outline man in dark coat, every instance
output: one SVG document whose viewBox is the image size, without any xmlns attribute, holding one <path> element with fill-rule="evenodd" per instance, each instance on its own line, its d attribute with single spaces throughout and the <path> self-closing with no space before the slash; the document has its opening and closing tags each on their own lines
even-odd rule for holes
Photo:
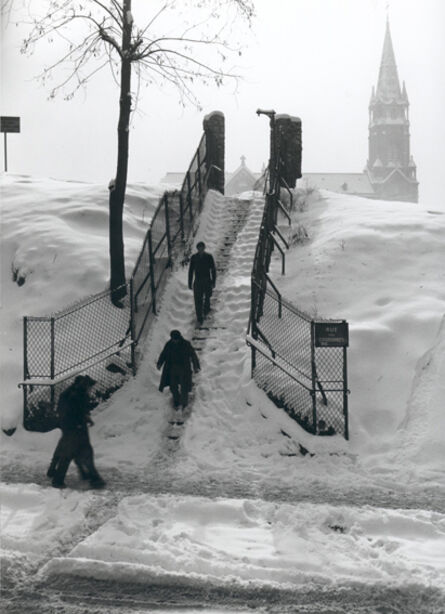
<svg viewBox="0 0 445 614">
<path fill-rule="evenodd" d="M 105 483 L 95 468 L 93 450 L 89 439 L 88 426 L 94 424 L 89 414 L 92 407 L 92 403 L 89 397 L 88 391 L 96 382 L 87 375 L 79 375 L 69 387 L 59 396 L 58 409 L 62 436 L 58 443 L 49 468 L 47 474 L 52 480 L 52 485 L 57 488 L 65 488 L 64 479 L 70 463 L 73 459 L 79 470 L 82 479 L 89 479 L 92 487 L 97 488 L 103 487 Z"/>
<path fill-rule="evenodd" d="M 196 315 L 199 324 L 203 324 L 203 318 L 210 312 L 210 298 L 216 282 L 216 270 L 213 256 L 205 251 L 205 245 L 202 241 L 197 244 L 197 253 L 193 254 L 190 261 L 188 276 L 188 285 L 191 290 L 193 286 Z"/>
<path fill-rule="evenodd" d="M 170 334 L 170 339 L 165 345 L 161 353 L 157 362 L 157 369 L 163 368 L 159 389 L 162 392 L 165 387 L 169 386 L 172 393 L 175 408 L 178 410 L 181 404 L 184 409 L 188 403 L 188 394 L 192 388 L 192 366 L 196 374 L 200 369 L 200 364 L 196 353 L 190 342 L 183 338 L 181 334 L 178 330 L 172 330 Z"/>
</svg>

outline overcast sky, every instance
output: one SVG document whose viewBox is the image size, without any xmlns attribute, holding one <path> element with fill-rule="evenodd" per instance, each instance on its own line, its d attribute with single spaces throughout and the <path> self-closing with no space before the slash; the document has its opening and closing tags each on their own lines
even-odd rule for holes
<svg viewBox="0 0 445 614">
<path fill-rule="evenodd" d="M 223 111 L 226 118 L 226 169 L 232 171 L 240 164 L 240 155 L 246 155 L 248 168 L 258 172 L 268 157 L 268 121 L 255 115 L 258 106 L 301 117 L 303 125 L 303 171 L 330 171 L 361 172 L 366 164 L 368 148 L 368 105 L 372 86 L 376 85 L 383 43 L 388 3 L 391 30 L 400 81 L 405 80 L 410 103 L 411 150 L 418 168 L 421 200 L 433 201 L 445 194 L 445 124 L 443 114 L 445 106 L 445 2 L 440 0 L 327 0 L 255 0 L 257 14 L 250 32 L 243 33 L 244 51 L 239 63 L 245 78 L 235 88 L 232 83 L 221 89 L 200 88 L 197 93 L 204 109 L 201 113 L 192 107 L 182 110 L 174 90 L 148 88 L 139 102 L 139 109 L 132 122 L 129 180 L 155 182 L 167 171 L 185 171 L 201 136 L 203 115 L 213 110 Z M 19 54 L 22 30 L 10 24 L 2 35 L 1 114 L 21 116 L 22 132 L 8 135 L 8 166 L 10 172 L 107 183 L 115 172 L 118 93 L 106 72 L 71 101 L 47 100 L 48 91 L 31 79 L 45 64 L 51 47 L 44 43 L 30 59 Z"/>
</svg>

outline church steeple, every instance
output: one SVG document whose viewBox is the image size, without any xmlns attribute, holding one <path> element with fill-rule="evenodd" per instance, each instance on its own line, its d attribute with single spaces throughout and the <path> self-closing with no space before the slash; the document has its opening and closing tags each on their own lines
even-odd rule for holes
<svg viewBox="0 0 445 614">
<path fill-rule="evenodd" d="M 379 74 L 376 95 L 378 99 L 385 100 L 398 99 L 401 95 L 400 85 L 391 36 L 390 30 L 389 19 L 387 19 L 385 36 Z"/>
<path fill-rule="evenodd" d="M 405 84 L 401 90 L 388 18 L 386 28 L 377 86 L 375 91 L 373 87 L 369 107 L 369 152 L 367 166 L 368 175 L 375 192 L 380 197 L 385 199 L 404 200 L 417 202 L 418 183 L 416 177 L 416 167 L 410 152 L 410 142 L 408 109 L 409 105 Z"/>
</svg>

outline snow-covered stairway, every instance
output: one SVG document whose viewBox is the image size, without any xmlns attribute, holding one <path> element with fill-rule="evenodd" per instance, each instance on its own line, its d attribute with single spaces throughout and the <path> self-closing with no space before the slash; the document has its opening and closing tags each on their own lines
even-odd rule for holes
<svg viewBox="0 0 445 614">
<path fill-rule="evenodd" d="M 197 446 L 201 449 L 221 437 L 221 428 L 230 433 L 237 419 L 231 414 L 233 395 L 237 396 L 240 390 L 250 375 L 250 354 L 245 342 L 245 336 L 250 310 L 251 272 L 264 206 L 264 199 L 259 196 L 249 199 L 223 199 L 214 210 L 209 222 L 201 227 L 196 240 L 204 240 L 209 249 L 215 256 L 218 273 L 216 289 L 212 298 L 212 310 L 202 326 L 196 326 L 191 342 L 199 352 L 201 372 L 197 379 L 194 400 L 187 427 L 183 434 L 181 444 L 182 460 L 191 460 Z M 181 461 L 177 467 L 185 466 Z M 245 399 L 239 403 L 245 406 Z M 219 223 L 215 218 L 220 215 Z"/>
<path fill-rule="evenodd" d="M 206 379 L 214 377 L 214 371 L 221 371 L 221 364 L 227 356 L 227 366 L 231 361 L 234 339 L 245 348 L 244 338 L 250 310 L 250 276 L 264 205 L 263 197 L 228 198 L 216 192 L 210 192 L 207 197 L 197 233 L 194 239 L 194 245 L 201 240 L 205 242 L 207 251 L 214 256 L 217 270 L 217 280 L 211 303 L 211 311 L 202 325 L 198 324 L 195 316 L 193 292 L 188 289 L 187 278 L 188 268 L 179 269 L 173 274 L 164 294 L 159 317 L 147 341 L 144 359 L 138 374 L 138 379 L 144 379 L 147 392 L 144 403 L 151 405 L 155 398 L 164 420 L 164 428 L 159 424 L 160 412 L 154 417 L 163 433 L 158 451 L 152 461 L 163 464 L 171 454 L 181 446 L 180 440 L 194 409 L 194 400 L 205 395 Z M 185 338 L 191 341 L 201 361 L 201 373 L 194 377 L 195 385 L 185 414 L 173 410 L 169 389 L 164 390 L 164 399 L 156 390 L 159 384 L 160 373 L 156 370 L 154 364 L 172 329 L 179 329 Z"/>
<path fill-rule="evenodd" d="M 231 255 L 232 249 L 249 216 L 252 202 L 250 199 L 226 198 L 214 194 L 210 207 L 204 212 L 194 244 L 201 240 L 205 242 L 207 251 L 214 256 L 217 273 L 217 283 L 212 295 L 210 312 L 201 326 L 197 323 L 190 340 L 203 363 L 204 352 L 208 345 L 213 349 L 215 340 L 218 344 L 219 331 L 227 328 L 226 324 L 216 321 L 215 317 L 223 306 L 227 289 L 224 283 L 226 274 L 231 268 Z M 168 447 L 169 452 L 177 450 L 181 433 L 193 409 L 194 394 L 192 393 L 188 409 L 178 413 L 173 411 L 169 419 L 169 425 L 166 430 L 166 436 L 169 440 Z"/>
</svg>

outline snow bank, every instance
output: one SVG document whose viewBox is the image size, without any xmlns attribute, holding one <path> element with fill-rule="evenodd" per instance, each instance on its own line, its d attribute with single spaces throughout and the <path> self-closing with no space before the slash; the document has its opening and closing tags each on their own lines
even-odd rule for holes
<svg viewBox="0 0 445 614">
<path fill-rule="evenodd" d="M 402 586 L 413 582 L 445 589 L 445 515 L 421 511 L 387 510 L 376 508 L 351 508 L 307 504 L 293 505 L 264 502 L 260 500 L 226 499 L 211 500 L 198 497 L 178 497 L 169 495 L 154 497 L 143 496 L 127 497 L 120 502 L 117 515 L 74 548 L 67 557 L 53 559 L 46 568 L 46 574 L 66 574 L 139 583 L 182 581 L 231 586 L 248 584 L 291 589 L 311 585 L 330 585 L 356 582 Z"/>
<path fill-rule="evenodd" d="M 2 485 L 0 487 L 0 494 L 2 502 L 0 516 L 1 521 L 2 551 L 12 551 L 24 553 L 34 553 L 40 556 L 46 556 L 59 550 L 62 544 L 69 542 L 72 537 L 76 535 L 84 522 L 95 496 L 88 494 L 80 494 L 73 491 L 62 493 L 55 489 L 50 490 L 31 485 Z"/>
<path fill-rule="evenodd" d="M 189 483 L 220 481 L 231 485 L 248 484 L 253 493 L 280 487 L 294 497 L 295 491 L 343 493 L 346 487 L 366 492 L 369 487 L 400 491 L 409 483 L 410 488 L 443 487 L 443 413 L 440 408 L 443 389 L 443 331 L 434 346 L 437 329 L 443 314 L 443 241 L 445 216 L 408 203 L 387 203 L 328 194 L 302 212 L 297 220 L 308 228 L 309 240 L 292 248 L 287 257 L 287 275 L 281 278 L 278 260 L 272 264 L 272 274 L 284 293 L 301 308 L 324 316 L 345 317 L 351 324 L 351 345 L 349 352 L 351 442 L 340 437 L 313 437 L 274 405 L 250 378 L 250 350 L 244 342 L 250 307 L 250 274 L 264 202 L 258 193 L 248 193 L 234 204 L 248 206 L 246 222 L 231 250 L 229 268 L 216 282 L 222 300 L 213 304 L 212 327 L 200 353 L 202 371 L 195 379 L 190 418 L 181 432 L 179 447 L 168 469 L 172 479 Z M 114 469 L 143 483 L 149 465 L 166 458 L 166 431 L 172 410 L 169 389 L 160 394 L 156 361 L 171 329 L 178 328 L 188 340 L 201 336 L 195 321 L 193 294 L 187 287 L 187 270 L 178 267 L 169 278 L 159 314 L 141 351 L 143 356 L 137 375 L 95 411 L 95 425 L 91 432 L 98 467 L 112 487 Z M 4 282 L 10 292 L 4 300 L 5 325 L 2 338 L 12 349 L 8 357 L 3 344 L 2 362 L 9 369 L 5 385 L 4 415 L 16 417 L 22 401 L 18 393 L 13 405 L 8 399 L 21 374 L 21 314 L 36 313 L 35 296 L 42 286 L 42 312 L 51 312 L 53 279 L 63 299 L 76 295 L 80 273 L 74 258 L 66 261 L 66 271 L 51 269 L 44 262 L 44 242 L 38 231 L 33 240 L 39 247 L 36 271 L 19 287 L 7 275 Z M 3 459 L 24 466 L 46 466 L 57 440 L 58 430 L 43 435 L 20 430 L 11 438 L 4 438 Z M 228 209 L 231 199 L 209 191 L 195 240 L 205 240 L 209 252 L 218 252 L 230 223 Z M 144 228 L 139 227 L 146 202 L 135 197 L 134 224 L 134 242 L 140 247 Z M 44 216 L 43 192 L 57 187 L 58 183 L 31 181 L 25 189 L 35 190 Z M 9 199 L 24 204 L 22 178 L 9 179 Z M 408 412 L 407 406 L 418 360 L 431 348 L 431 360 L 426 368 L 419 365 Z M 82 188 L 92 191 L 88 184 L 67 184 L 64 189 L 71 203 Z M 84 228 L 78 223 L 75 248 L 82 259 Z M 30 292 L 32 275 L 37 275 L 34 292 Z M 52 210 L 56 229 L 61 220 Z M 9 259 L 15 254 L 8 239 Z M 72 485 L 72 468 L 67 477 L 67 485 Z M 11 216 L 15 207 L 5 204 Z M 90 205 L 88 215 L 98 208 Z M 105 272 L 106 255 L 102 255 Z"/>
<path fill-rule="evenodd" d="M 445 457 L 445 316 L 442 321 L 436 340 L 433 346 L 417 363 L 415 376 L 406 416 L 399 428 L 400 440 L 399 456 L 411 458 L 424 472 L 429 470 L 434 472 L 441 471 Z"/>
<path fill-rule="evenodd" d="M 381 452 L 390 443 L 406 413 L 417 361 L 433 345 L 439 324 L 445 311 L 445 204 L 440 202 L 433 208 L 414 203 L 377 201 L 322 191 L 320 199 L 295 214 L 295 221 L 306 229 L 309 239 L 296 243 L 286 257 L 286 277 L 280 277 L 278 261 L 273 264 L 274 278 L 284 295 L 305 311 L 316 317 L 346 318 L 350 324 L 350 347 L 348 351 L 348 364 L 350 395 L 350 428 L 352 448 L 356 451 Z M 424 446 L 430 438 L 445 437 L 444 428 L 437 434 L 423 429 Z M 412 421 L 404 422 L 406 428 L 417 428 Z M 435 412 L 426 400 L 425 412 Z M 434 429 L 434 419 L 426 421 Z"/>
<path fill-rule="evenodd" d="M 2 205 L 2 247 L 1 270 L 2 288 L 1 305 L 2 309 L 0 367 L 2 374 L 2 405 L 1 426 L 6 429 L 14 427 L 21 422 L 22 408 L 22 396 L 16 385 L 23 377 L 22 335 L 22 316 L 27 315 L 49 315 L 88 295 L 97 293 L 106 288 L 109 274 L 108 223 L 108 189 L 104 185 L 43 179 L 22 175 L 2 174 L 0 186 Z M 159 197 L 157 189 L 140 184 L 128 185 L 124 218 L 124 234 L 127 272 L 130 273 L 141 246 L 143 237 Z"/>
</svg>

